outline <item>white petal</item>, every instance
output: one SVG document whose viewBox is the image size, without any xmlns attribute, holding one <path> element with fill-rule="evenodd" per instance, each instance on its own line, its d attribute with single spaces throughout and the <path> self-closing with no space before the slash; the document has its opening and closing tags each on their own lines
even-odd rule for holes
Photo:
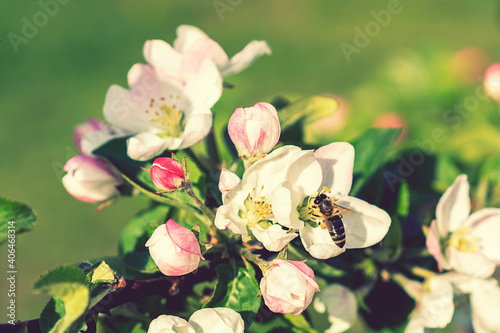
<svg viewBox="0 0 500 333">
<path fill-rule="evenodd" d="M 425 282 L 426 284 L 425 290 L 418 305 L 418 311 L 420 311 L 425 321 L 424 327 L 435 328 L 442 328 L 448 325 L 452 318 L 454 310 L 453 295 L 453 288 L 450 282 L 446 279 L 437 276 L 429 279 Z"/>
<path fill-rule="evenodd" d="M 199 142 L 205 138 L 211 130 L 212 126 L 212 113 L 200 113 L 194 113 L 186 118 L 186 126 L 182 135 L 182 142 L 176 147 L 168 147 L 171 149 L 183 149 L 191 146 Z"/>
<path fill-rule="evenodd" d="M 347 247 L 341 248 L 334 243 L 327 229 L 323 229 L 319 226 L 315 228 L 311 227 L 310 225 L 306 224 L 303 228 L 299 230 L 300 235 L 302 243 L 305 249 L 314 257 L 320 259 L 326 259 L 337 256 L 345 251 Z"/>
<path fill-rule="evenodd" d="M 272 205 L 273 214 L 277 222 L 283 226 L 294 229 L 300 229 L 304 226 L 304 222 L 299 219 L 299 215 L 297 208 L 302 202 L 304 195 L 290 182 L 284 182 L 276 187 L 273 193 L 271 206 Z"/>
<path fill-rule="evenodd" d="M 330 328 L 325 331 L 325 333 L 338 333 L 343 332 L 349 328 L 354 322 L 357 316 L 357 302 L 352 292 L 347 288 L 339 284 L 331 284 L 320 292 L 316 297 L 324 303 L 328 312 L 329 320 L 332 324 Z"/>
<path fill-rule="evenodd" d="M 196 27 L 188 25 L 182 25 L 177 28 L 176 33 L 177 33 L 177 37 L 173 44 L 175 49 L 180 52 L 183 53 L 193 44 L 200 39 L 209 38 L 202 30 Z"/>
<path fill-rule="evenodd" d="M 478 237 L 482 252 L 491 260 L 500 265 L 500 209 L 496 208 L 485 208 L 474 213 L 466 220 L 465 225 L 470 225 L 471 229 L 470 230 L 471 234 Z"/>
<path fill-rule="evenodd" d="M 321 166 L 314 155 L 312 151 L 302 151 L 300 158 L 296 159 L 290 166 L 286 177 L 287 181 L 291 182 L 301 193 L 309 195 L 317 191 L 322 184 L 323 179 Z"/>
<path fill-rule="evenodd" d="M 299 235 L 296 233 L 288 233 L 286 229 L 285 231 L 279 224 L 275 224 L 262 231 L 258 230 L 255 228 L 250 228 L 253 234 L 257 240 L 261 242 L 268 251 L 278 252 L 282 250 L 289 242 Z"/>
<path fill-rule="evenodd" d="M 334 203 L 345 208 L 349 208 L 350 211 L 342 213 L 342 218 L 346 231 L 346 248 L 362 248 L 371 246 L 377 243 L 383 239 L 387 233 L 391 223 L 391 218 L 385 211 L 358 198 L 347 196 L 342 196 Z"/>
<path fill-rule="evenodd" d="M 466 175 L 460 175 L 454 182 L 445 192 L 438 202 L 436 210 L 436 217 L 438 230 L 442 238 L 447 236 L 448 232 L 457 230 L 467 218 L 470 213 L 470 208 L 469 185 Z"/>
<path fill-rule="evenodd" d="M 489 280 L 484 280 L 478 283 L 471 295 L 471 303 L 474 332 L 500 332 L 500 288 L 497 281 L 493 279 L 487 279 Z"/>
<path fill-rule="evenodd" d="M 216 216 L 214 222 L 215 226 L 220 229 L 228 229 L 236 233 L 241 234 L 245 237 L 249 236 L 248 235 L 246 224 L 241 219 L 238 215 L 240 208 L 235 204 L 225 204 L 221 206 L 217 209 Z"/>
<path fill-rule="evenodd" d="M 223 195 L 227 192 L 233 189 L 241 180 L 236 174 L 228 170 L 229 169 L 222 168 L 221 170 L 221 174 L 220 174 L 218 187 L 220 191 Z"/>
<path fill-rule="evenodd" d="M 488 259 L 484 254 L 479 251 L 473 252 L 474 253 L 460 251 L 453 246 L 449 246 L 446 251 L 446 256 L 451 268 L 452 269 L 459 273 L 467 274 L 471 276 L 478 277 L 488 277 L 492 275 L 495 269 L 495 263 Z"/>
<path fill-rule="evenodd" d="M 181 70 L 182 61 L 182 57 L 180 53 L 175 50 L 167 43 L 161 40 L 149 40 L 145 42 L 143 49 L 143 53 L 144 57 L 148 64 L 153 66 L 167 75 L 171 75 L 175 77 L 179 77 Z"/>
<path fill-rule="evenodd" d="M 142 161 L 146 161 L 151 159 L 159 155 L 168 148 L 176 145 L 176 141 L 180 141 L 180 139 L 173 138 L 169 138 L 165 139 L 159 137 L 157 134 L 149 132 L 144 132 L 132 137 L 127 140 L 127 155 L 132 159 Z"/>
<path fill-rule="evenodd" d="M 161 315 L 153 320 L 150 324 L 147 333 L 195 333 L 195 331 L 191 325 L 185 320 L 179 317 L 170 315 Z"/>
<path fill-rule="evenodd" d="M 354 159 L 354 147 L 350 144 L 346 142 L 335 142 L 317 149 L 314 154 L 321 166 L 323 178 L 322 184 L 332 190 L 332 196 L 342 195 L 346 195 L 349 193 L 352 183 Z"/>
<path fill-rule="evenodd" d="M 235 74 L 245 69 L 250 65 L 258 58 L 264 54 L 271 54 L 271 51 L 268 45 L 265 41 L 253 41 L 246 45 L 244 49 L 232 57 L 228 63 L 220 69 L 222 76 L 226 76 L 230 75 Z"/>
<path fill-rule="evenodd" d="M 197 333 L 244 333 L 244 321 L 239 313 L 229 308 L 204 308 L 193 313 L 189 320 L 189 322 L 195 329 Z"/>
<path fill-rule="evenodd" d="M 222 78 L 216 66 L 209 60 L 202 61 L 198 71 L 191 74 L 187 79 L 185 85 L 185 92 L 190 98 L 193 108 L 211 108 L 219 99 L 222 93 L 223 87 L 222 82 Z"/>
</svg>

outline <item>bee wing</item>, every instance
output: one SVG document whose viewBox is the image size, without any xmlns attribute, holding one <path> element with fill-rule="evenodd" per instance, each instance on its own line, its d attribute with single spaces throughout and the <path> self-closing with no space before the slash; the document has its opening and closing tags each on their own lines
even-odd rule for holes
<svg viewBox="0 0 500 333">
<path fill-rule="evenodd" d="M 343 207 L 336 204 L 334 204 L 335 208 L 343 215 L 341 216 L 348 217 L 352 217 L 356 216 L 357 213 L 349 208 L 350 207 Z"/>
</svg>

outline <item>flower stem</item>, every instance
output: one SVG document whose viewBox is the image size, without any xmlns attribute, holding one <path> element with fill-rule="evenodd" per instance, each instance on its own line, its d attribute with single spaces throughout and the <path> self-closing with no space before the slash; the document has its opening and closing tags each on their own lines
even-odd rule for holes
<svg viewBox="0 0 500 333">
<path fill-rule="evenodd" d="M 209 228 L 213 228 L 213 222 L 215 218 L 215 215 L 212 210 L 205 206 L 194 192 L 193 189 L 191 182 L 188 181 L 184 186 L 183 188 L 183 192 L 190 196 L 192 198 L 196 205 L 203 213 L 207 219 L 203 221 Z"/>
</svg>

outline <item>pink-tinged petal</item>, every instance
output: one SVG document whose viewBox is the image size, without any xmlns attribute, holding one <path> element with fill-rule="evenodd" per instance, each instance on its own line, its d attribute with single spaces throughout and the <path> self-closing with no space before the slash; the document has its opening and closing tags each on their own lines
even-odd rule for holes
<svg viewBox="0 0 500 333">
<path fill-rule="evenodd" d="M 428 249 L 430 254 L 434 257 L 438 264 L 440 270 L 445 269 L 449 269 L 449 265 L 444 258 L 441 249 L 439 236 L 436 229 L 436 220 L 433 220 L 429 228 L 426 241 L 426 245 Z"/>
<path fill-rule="evenodd" d="M 256 59 L 265 54 L 271 55 L 271 51 L 269 45 L 264 41 L 253 41 L 246 45 L 244 49 L 232 57 L 227 64 L 220 68 L 222 76 L 227 76 L 238 73 L 245 69 L 253 63 Z"/>
<path fill-rule="evenodd" d="M 83 153 L 81 145 L 82 139 L 87 135 L 91 133 L 96 132 L 105 133 L 109 131 L 109 127 L 102 121 L 98 119 L 94 118 L 90 118 L 84 123 L 78 125 L 74 127 L 73 134 L 73 138 L 76 146 L 79 152 Z M 91 150 L 90 152 L 84 152 L 87 154 L 91 154 Z"/>
<path fill-rule="evenodd" d="M 388 231 L 391 223 L 391 217 L 383 210 L 358 198 L 347 196 L 340 197 L 335 203 L 344 208 L 348 208 L 349 211 L 341 212 L 346 234 L 346 248 L 363 248 L 371 246 L 379 242 L 384 238 Z"/>
<path fill-rule="evenodd" d="M 153 320 L 150 324 L 147 333 L 171 333 L 169 332 L 195 333 L 194 328 L 185 320 L 179 317 L 170 315 L 161 315 Z"/>
<path fill-rule="evenodd" d="M 172 150 L 177 149 L 183 149 L 191 146 L 203 140 L 207 136 L 210 131 L 212 127 L 212 113 L 201 113 L 201 110 L 200 113 L 194 113 L 190 115 L 186 118 L 186 125 L 184 131 L 182 135 L 182 141 L 177 145 L 172 145 L 167 148 Z"/>
<path fill-rule="evenodd" d="M 500 264 L 500 209 L 496 208 L 484 208 L 472 214 L 464 223 L 465 226 L 470 226 L 470 232 L 473 237 L 477 237 L 482 253 L 486 255 L 490 260 L 494 261 L 497 265 Z"/>
<path fill-rule="evenodd" d="M 469 185 L 466 175 L 459 175 L 452 185 L 448 188 L 438 202 L 436 210 L 437 230 L 440 234 L 440 238 L 445 238 L 449 232 L 452 232 L 460 228 L 470 214 L 470 208 Z"/>
<path fill-rule="evenodd" d="M 237 108 L 231 117 L 228 123 L 228 132 L 231 139 L 238 151 L 240 156 L 244 156 L 249 157 L 265 155 L 274 148 L 279 139 L 280 131 L 280 125 L 276 110 L 271 104 L 262 102 L 256 104 L 252 107 L 246 108 Z"/>
<path fill-rule="evenodd" d="M 222 168 L 219 180 L 218 187 L 221 193 L 223 194 L 233 189 L 241 180 L 236 174 L 228 170 L 229 169 Z"/>
<path fill-rule="evenodd" d="M 140 161 L 146 161 L 151 159 L 159 155 L 167 149 L 175 149 L 174 147 L 178 146 L 181 139 L 175 138 L 160 138 L 157 134 L 150 132 L 143 132 L 132 137 L 127 140 L 127 155 L 132 159 Z"/>
<path fill-rule="evenodd" d="M 484 79 L 483 84 L 485 90 L 490 97 L 497 101 L 500 101 L 500 63 L 494 63 L 487 68 L 484 74 Z"/>
<path fill-rule="evenodd" d="M 304 197 L 292 183 L 287 181 L 277 186 L 273 193 L 271 205 L 274 217 L 279 224 L 285 227 L 295 229 L 300 229 L 304 226 L 304 222 L 299 219 L 299 213 L 296 208 L 301 204 Z"/>
<path fill-rule="evenodd" d="M 151 176 L 151 180 L 155 186 L 163 190 L 167 190 L 169 191 L 177 189 L 182 186 L 183 186 L 186 180 L 186 174 L 185 176 L 183 165 L 179 162 L 173 159 L 169 158 L 161 157 L 163 158 L 156 158 L 149 172 Z"/>
<path fill-rule="evenodd" d="M 337 256 L 345 251 L 346 247 L 341 248 L 335 244 L 330 235 L 327 229 L 322 229 L 321 226 L 314 228 L 307 224 L 303 228 L 299 230 L 301 238 L 302 243 L 305 249 L 309 252 L 312 257 L 319 259 L 326 259 L 331 258 Z"/>
<path fill-rule="evenodd" d="M 85 155 L 79 155 L 68 160 L 63 169 L 68 172 L 62 179 L 63 185 L 70 195 L 81 201 L 93 203 L 99 203 L 110 200 L 119 194 L 118 187 L 124 182 L 121 178 L 107 162 L 96 157 Z"/>
<path fill-rule="evenodd" d="M 173 219 L 169 219 L 165 224 L 168 235 L 172 238 L 173 242 L 181 249 L 186 252 L 196 255 L 203 258 L 201 254 L 200 247 L 198 241 L 192 231 L 176 223 Z"/>
<path fill-rule="evenodd" d="M 322 170 L 323 180 L 322 185 L 323 185 L 332 190 L 332 196 L 343 195 L 347 195 L 349 192 L 352 184 L 352 180 L 354 161 L 354 147 L 350 144 L 346 142 L 335 142 L 317 149 L 314 154 L 321 166 Z"/>
<path fill-rule="evenodd" d="M 171 47 L 169 44 L 161 40 L 149 40 L 145 42 L 143 49 L 143 54 L 146 62 L 164 73 L 175 77 L 179 77 L 181 72 L 182 59 L 182 55 Z"/>
<path fill-rule="evenodd" d="M 272 263 L 279 264 L 291 265 L 293 266 L 301 272 L 307 280 L 310 285 L 317 291 L 321 290 L 320 289 L 315 279 L 315 275 L 313 270 L 305 263 L 301 261 L 295 261 L 279 259 L 275 259 Z"/>
<path fill-rule="evenodd" d="M 456 272 L 469 275 L 469 276 L 485 278 L 491 276 L 494 272 L 496 267 L 495 263 L 488 259 L 484 254 L 479 251 L 473 252 L 464 252 L 459 250 L 452 246 L 449 246 L 446 251 L 446 258 L 447 258 L 451 268 Z"/>
<path fill-rule="evenodd" d="M 180 25 L 176 31 L 177 37 L 173 44 L 175 50 L 180 51 L 178 52 L 184 53 L 194 44 L 198 41 L 205 39 L 209 39 L 208 35 L 198 28 L 194 26 L 188 25 Z"/>
<path fill-rule="evenodd" d="M 296 233 L 288 233 L 288 231 L 283 229 L 280 225 L 274 224 L 264 230 L 259 230 L 255 228 L 250 228 L 254 236 L 257 240 L 261 242 L 268 251 L 277 252 L 281 251 L 289 242 L 299 235 Z"/>
</svg>

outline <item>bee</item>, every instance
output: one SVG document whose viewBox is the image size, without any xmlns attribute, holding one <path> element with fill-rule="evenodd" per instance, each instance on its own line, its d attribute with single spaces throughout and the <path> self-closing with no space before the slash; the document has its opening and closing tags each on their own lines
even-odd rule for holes
<svg viewBox="0 0 500 333">
<path fill-rule="evenodd" d="M 311 212 L 313 216 L 321 220 L 320 224 L 322 229 L 327 229 L 334 243 L 341 248 L 345 247 L 346 240 L 344 224 L 342 220 L 343 215 L 341 213 L 351 214 L 353 213 L 349 208 L 345 208 L 335 204 L 333 199 L 329 197 L 324 193 L 320 193 L 309 197 L 314 202 L 311 206 Z"/>
</svg>

